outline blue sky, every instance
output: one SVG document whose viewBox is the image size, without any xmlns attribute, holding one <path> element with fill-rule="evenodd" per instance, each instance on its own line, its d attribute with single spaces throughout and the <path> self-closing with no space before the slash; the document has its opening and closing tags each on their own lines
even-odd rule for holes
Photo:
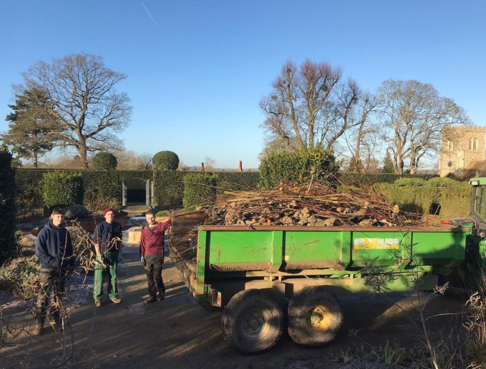
<svg viewBox="0 0 486 369">
<path fill-rule="evenodd" d="M 284 62 L 290 59 L 298 64 L 307 59 L 342 67 L 346 77 L 355 78 L 361 87 L 372 92 L 386 79 L 413 79 L 432 84 L 444 96 L 452 98 L 467 111 L 475 125 L 486 125 L 486 1 L 478 0 L 336 1 L 239 0 L 119 1 L 97 0 L 70 1 L 60 0 L 0 0 L 0 131 L 5 132 L 9 127 L 3 119 L 10 111 L 7 105 L 13 103 L 11 84 L 21 82 L 21 73 L 40 60 L 47 61 L 76 53 L 88 53 L 102 56 L 110 69 L 128 74 L 128 78 L 117 88 L 130 96 L 134 110 L 130 127 L 119 135 L 128 150 L 153 154 L 162 150 L 175 151 L 186 166 L 197 166 L 209 156 L 219 168 L 236 168 L 240 159 L 245 169 L 259 167 L 258 154 L 262 151 L 264 133 L 261 127 L 264 118 L 258 106 L 259 100 L 270 92 L 272 80 L 278 75 Z"/>
</svg>

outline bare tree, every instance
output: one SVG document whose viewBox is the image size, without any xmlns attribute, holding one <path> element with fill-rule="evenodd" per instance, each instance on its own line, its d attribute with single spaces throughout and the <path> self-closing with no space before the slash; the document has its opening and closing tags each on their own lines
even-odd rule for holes
<svg viewBox="0 0 486 369">
<path fill-rule="evenodd" d="M 210 171 L 214 170 L 215 169 L 214 166 L 216 162 L 215 160 L 207 156 L 206 156 L 204 164 L 205 170 Z"/>
<path fill-rule="evenodd" d="M 410 166 L 410 173 L 415 174 L 421 160 L 428 154 L 436 153 L 440 147 L 442 133 L 445 127 L 452 125 L 471 124 L 463 108 L 459 107 L 452 99 L 441 97 L 436 89 L 430 84 L 425 84 L 415 80 L 404 81 L 400 80 L 388 80 L 383 82 L 378 91 L 380 110 L 380 122 L 384 128 L 383 139 L 388 145 L 392 154 L 396 173 L 403 174 L 406 161 Z"/>
<path fill-rule="evenodd" d="M 114 133 L 120 131 L 128 125 L 131 115 L 132 108 L 129 104 L 130 98 L 124 93 L 117 93 L 115 87 L 118 83 L 127 78 L 125 74 L 112 71 L 105 66 L 103 59 L 99 56 L 87 54 L 73 54 L 60 59 L 54 59 L 51 64 L 41 61 L 30 68 L 23 74 L 24 84 L 18 87 L 22 90 L 37 88 L 46 91 L 52 106 L 52 111 L 61 123 L 64 130 L 60 136 L 63 147 L 74 147 L 78 152 L 85 168 L 88 168 L 88 152 L 111 148 L 120 146 L 121 142 Z"/>
<path fill-rule="evenodd" d="M 301 150 L 314 147 L 323 147 L 330 150 L 346 131 L 360 125 L 363 117 L 356 113 L 356 106 L 363 96 L 356 82 L 351 79 L 344 83 L 342 81 L 342 73 L 340 69 L 331 67 L 328 63 L 314 63 L 307 60 L 299 68 L 292 62 L 285 63 L 280 74 L 272 84 L 273 90 L 268 96 L 261 98 L 260 107 L 266 116 L 263 126 L 271 137 L 277 138 L 286 143 L 288 149 L 296 149 Z"/>
<path fill-rule="evenodd" d="M 351 110 L 348 114 L 343 115 L 343 119 L 351 123 L 345 125 L 354 127 L 344 131 L 343 135 L 348 149 L 351 154 L 350 168 L 360 171 L 360 169 L 367 171 L 370 167 L 375 165 L 375 159 L 373 155 L 376 152 L 379 145 L 378 134 L 379 130 L 376 124 L 372 121 L 371 116 L 375 113 L 377 106 L 377 100 L 371 93 L 362 93 L 361 98 Z"/>
</svg>

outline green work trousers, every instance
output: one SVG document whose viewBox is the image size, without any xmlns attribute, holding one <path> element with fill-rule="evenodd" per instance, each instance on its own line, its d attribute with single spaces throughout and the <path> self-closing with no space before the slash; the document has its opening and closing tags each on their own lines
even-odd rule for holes
<svg viewBox="0 0 486 369">
<path fill-rule="evenodd" d="M 106 252 L 102 255 L 103 265 L 97 262 L 95 265 L 94 283 L 93 296 L 94 300 L 101 300 L 103 296 L 103 286 L 105 279 L 108 279 L 108 283 L 107 290 L 109 298 L 112 299 L 118 297 L 117 278 L 118 252 Z"/>
</svg>

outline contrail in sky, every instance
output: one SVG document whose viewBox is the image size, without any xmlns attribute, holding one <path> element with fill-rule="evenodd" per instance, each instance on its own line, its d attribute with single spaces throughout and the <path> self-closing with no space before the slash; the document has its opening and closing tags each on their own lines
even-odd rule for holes
<svg viewBox="0 0 486 369">
<path fill-rule="evenodd" d="M 159 29 L 162 33 L 163 32 L 161 28 L 154 18 L 143 3 L 141 3 L 147 13 L 150 17 L 154 23 Z"/>
</svg>

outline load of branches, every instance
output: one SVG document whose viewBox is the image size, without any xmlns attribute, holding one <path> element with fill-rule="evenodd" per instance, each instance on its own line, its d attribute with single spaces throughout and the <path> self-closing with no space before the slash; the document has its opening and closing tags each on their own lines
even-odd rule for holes
<svg viewBox="0 0 486 369">
<path fill-rule="evenodd" d="M 388 203 L 383 196 L 369 189 L 365 191 L 350 190 L 344 193 L 337 192 L 333 188 L 316 183 L 308 186 L 282 186 L 277 190 L 226 192 L 214 205 L 202 207 L 199 211 L 193 212 L 187 211 L 175 212 L 172 217 L 171 240 L 170 244 L 174 259 L 192 260 L 195 256 L 195 245 L 197 237 L 197 226 L 202 225 L 244 225 L 250 228 L 257 226 L 313 226 L 318 227 L 341 226 L 370 227 L 411 227 L 421 224 L 421 219 L 414 214 L 401 212 L 398 206 Z"/>
<path fill-rule="evenodd" d="M 325 185 L 315 184 L 311 187 L 294 186 L 290 188 L 255 192 L 226 192 L 226 198 L 205 210 L 208 216 L 204 224 L 223 225 L 255 225 L 312 226 L 335 226 L 390 227 L 418 225 L 420 221 L 415 215 L 401 212 L 398 206 L 388 203 L 383 196 L 371 190 L 367 191 L 355 191 L 351 190 L 345 193 L 340 193 Z"/>
</svg>

